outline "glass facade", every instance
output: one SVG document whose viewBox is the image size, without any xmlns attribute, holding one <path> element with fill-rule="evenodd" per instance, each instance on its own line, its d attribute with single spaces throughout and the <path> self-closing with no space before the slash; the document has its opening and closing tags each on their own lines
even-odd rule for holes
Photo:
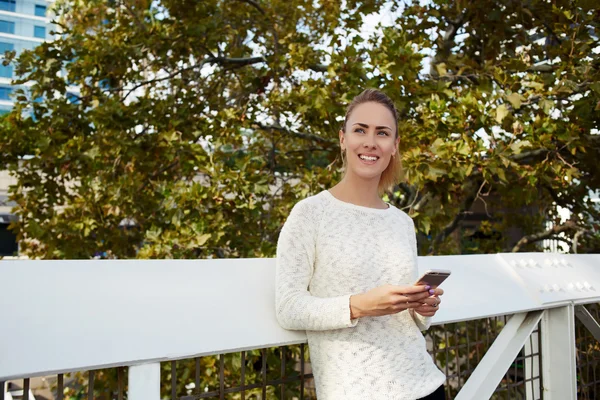
<svg viewBox="0 0 600 400">
<path fill-rule="evenodd" d="M 14 12 L 16 11 L 16 0 L 0 0 L 0 10 Z"/>
<path fill-rule="evenodd" d="M 0 31 L 1 33 L 5 33 L 14 34 L 15 32 L 15 23 L 10 21 L 0 20 Z"/>
<path fill-rule="evenodd" d="M 35 5 L 35 16 L 44 17 L 46 16 L 46 13 L 47 7 L 42 5 Z"/>
<path fill-rule="evenodd" d="M 46 35 L 46 28 L 41 26 L 35 26 L 34 29 L 34 36 L 37 38 L 45 39 Z"/>
<path fill-rule="evenodd" d="M 13 74 L 13 69 L 12 65 L 5 66 L 0 64 L 0 77 L 5 78 L 12 78 Z"/>
<path fill-rule="evenodd" d="M 0 100 L 10 100 L 10 97 L 9 97 L 12 92 L 12 89 L 8 87 L 0 87 Z"/>
<path fill-rule="evenodd" d="M 1 55 L 7 51 L 11 51 L 14 50 L 14 44 L 12 43 L 0 42 L 0 55 Z"/>
</svg>

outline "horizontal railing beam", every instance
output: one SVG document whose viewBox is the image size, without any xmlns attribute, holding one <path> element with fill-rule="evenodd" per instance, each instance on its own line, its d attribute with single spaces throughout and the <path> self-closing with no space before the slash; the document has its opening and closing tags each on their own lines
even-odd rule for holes
<svg viewBox="0 0 600 400">
<path fill-rule="evenodd" d="M 152 363 L 307 342 L 304 331 L 290 331 L 280 328 L 275 315 L 275 259 L 220 259 L 216 260 L 13 260 L 0 262 L 0 311 L 3 327 L 0 331 L 0 381 L 77 371 Z M 503 254 L 419 257 L 420 272 L 443 265 L 453 273 L 443 286 L 446 292 L 442 306 L 433 320 L 433 325 L 527 312 L 600 299 L 600 255 L 565 255 L 541 253 Z M 57 351 L 55 349 L 77 348 L 86 350 L 77 352 Z M 61 316 L 68 309 L 68 322 Z M 468 298 L 460 294 L 469 292 Z"/>
</svg>

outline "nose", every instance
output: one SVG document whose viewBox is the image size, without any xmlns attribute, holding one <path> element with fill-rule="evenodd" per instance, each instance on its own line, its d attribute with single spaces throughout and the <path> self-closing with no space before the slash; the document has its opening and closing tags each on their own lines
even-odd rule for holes
<svg viewBox="0 0 600 400">
<path fill-rule="evenodd" d="M 365 142 L 364 140 L 363 146 L 366 148 L 371 148 L 375 149 L 377 145 L 376 144 L 375 140 L 372 137 L 368 136 L 369 137 L 365 137 Z"/>
</svg>

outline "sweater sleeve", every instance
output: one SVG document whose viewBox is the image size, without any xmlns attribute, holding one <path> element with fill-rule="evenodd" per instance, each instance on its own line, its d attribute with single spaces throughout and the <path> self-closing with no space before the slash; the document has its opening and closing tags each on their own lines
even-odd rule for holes
<svg viewBox="0 0 600 400">
<path fill-rule="evenodd" d="M 412 249 L 414 264 L 414 279 L 415 281 L 419 278 L 418 265 L 418 254 L 416 236 L 416 229 L 413 221 L 411 217 L 407 215 L 407 217 L 410 221 L 408 224 L 409 231 L 408 234 Z M 419 329 L 423 330 L 427 330 L 430 326 L 432 317 L 426 317 L 419 314 L 410 309 L 409 312 Z"/>
<path fill-rule="evenodd" d="M 297 203 L 290 213 L 280 233 L 277 245 L 276 268 L 276 313 L 279 324 L 285 329 L 298 330 L 324 330 L 337 329 L 355 326 L 359 320 L 352 320 L 350 314 L 350 294 L 336 297 L 324 298 L 313 296 L 308 289 L 314 270 L 316 242 L 317 232 L 322 213 L 322 207 L 312 198 L 308 198 Z"/>
</svg>

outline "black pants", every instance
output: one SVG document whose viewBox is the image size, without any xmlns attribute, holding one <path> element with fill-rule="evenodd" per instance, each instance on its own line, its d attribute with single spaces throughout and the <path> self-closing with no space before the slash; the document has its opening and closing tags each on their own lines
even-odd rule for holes
<svg viewBox="0 0 600 400">
<path fill-rule="evenodd" d="M 418 400 L 444 400 L 446 399 L 445 394 L 444 385 L 442 385 L 434 392 L 427 396 L 420 399 Z"/>
</svg>

